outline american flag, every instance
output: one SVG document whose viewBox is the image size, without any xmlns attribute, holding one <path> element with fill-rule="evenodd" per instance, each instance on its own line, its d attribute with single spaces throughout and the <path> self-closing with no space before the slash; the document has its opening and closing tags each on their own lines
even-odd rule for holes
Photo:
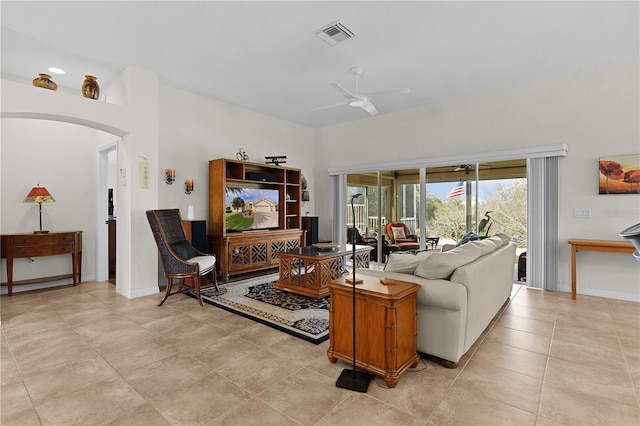
<svg viewBox="0 0 640 426">
<path fill-rule="evenodd" d="M 465 194 L 465 190 L 464 185 L 462 181 L 460 181 L 457 185 L 452 188 L 449 193 L 445 198 L 446 199 L 455 197 L 460 196 Z"/>
</svg>

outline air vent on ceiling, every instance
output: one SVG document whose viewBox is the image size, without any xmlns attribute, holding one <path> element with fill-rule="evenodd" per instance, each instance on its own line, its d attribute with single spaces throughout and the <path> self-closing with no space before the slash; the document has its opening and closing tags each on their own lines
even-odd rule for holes
<svg viewBox="0 0 640 426">
<path fill-rule="evenodd" d="M 318 30 L 314 31 L 315 36 L 316 35 L 329 44 L 334 45 L 355 36 L 355 33 L 339 21 L 336 21 L 327 25 Z"/>
</svg>

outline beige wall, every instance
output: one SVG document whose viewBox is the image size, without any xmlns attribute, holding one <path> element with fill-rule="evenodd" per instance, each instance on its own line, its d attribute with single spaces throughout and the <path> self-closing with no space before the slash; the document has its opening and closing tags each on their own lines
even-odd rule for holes
<svg viewBox="0 0 640 426">
<path fill-rule="evenodd" d="M 2 120 L 2 222 L 1 233 L 29 232 L 39 229 L 38 203 L 21 203 L 29 190 L 38 183 L 49 190 L 57 202 L 42 204 L 43 229 L 56 231 L 67 230 L 86 230 L 83 236 L 84 249 L 83 276 L 92 280 L 95 274 L 95 232 L 90 231 L 95 228 L 96 206 L 94 192 L 96 183 L 95 164 L 95 130 L 73 124 L 40 120 L 15 118 Z M 70 273 L 70 262 L 62 262 L 50 257 L 39 257 L 34 264 L 29 264 L 26 259 L 17 259 L 14 263 L 14 273 L 18 280 Z M 3 262 L 1 271 L 2 281 L 6 283 L 6 269 Z"/>
<path fill-rule="evenodd" d="M 159 188 L 159 208 L 179 207 L 182 215 L 186 216 L 188 206 L 193 204 L 196 219 L 208 219 L 208 161 L 218 158 L 235 158 L 239 148 L 243 148 L 253 162 L 265 163 L 265 156 L 287 155 L 285 166 L 300 168 L 311 186 L 311 200 L 303 205 L 303 211 L 313 211 L 316 198 L 312 187 L 315 173 L 314 144 L 314 130 L 212 99 L 187 92 L 161 84 L 159 115 L 160 119 L 159 136 L 160 161 L 157 173 L 157 180 L 164 182 L 164 169 L 176 168 L 176 182 L 172 185 L 161 184 Z M 189 195 L 184 194 L 184 182 L 186 178 L 194 178 L 194 192 Z"/>
<path fill-rule="evenodd" d="M 208 219 L 208 160 L 222 157 L 233 158 L 241 146 L 255 162 L 265 162 L 264 155 L 287 155 L 287 166 L 301 168 L 309 183 L 311 201 L 303 204 L 303 212 L 314 210 L 314 130 L 160 84 L 156 75 L 143 70 L 129 68 L 112 84 L 103 88 L 108 103 L 87 100 L 74 93 L 48 91 L 32 87 L 30 81 L 3 80 L 2 121 L 0 219 L 2 233 L 31 232 L 38 223 L 32 207 L 21 203 L 30 188 L 39 181 L 51 188 L 59 203 L 44 206 L 44 224 L 53 230 L 82 229 L 84 233 L 83 279 L 90 280 L 96 276 L 96 199 L 92 197 L 96 182 L 97 148 L 117 140 L 117 169 L 127 168 L 127 184 L 123 187 L 117 177 L 118 261 L 116 280 L 119 292 L 131 298 L 157 292 L 157 284 L 165 281 L 158 272 L 157 251 L 144 214 L 146 209 L 178 207 L 186 217 L 187 205 L 194 205 L 196 219 Z M 39 258 L 34 266 L 28 266 L 26 260 L 16 262 L 14 280 L 50 275 L 59 269 L 64 273 L 67 263 L 54 258 Z M 140 163 L 145 159 L 149 162 L 151 177 L 149 188 L 140 187 Z M 171 186 L 164 184 L 164 170 L 169 167 L 176 168 L 176 183 Z M 184 178 L 195 179 L 195 190 L 190 196 L 184 193 Z M 112 130 L 115 123 L 120 138 L 93 129 Z M 31 286 L 17 287 L 14 291 L 59 284 L 44 283 Z M 6 267 L 2 260 L 2 280 L 6 281 Z M 14 115 L 39 119 L 6 118 Z M 34 158 L 33 152 L 43 153 Z"/>
<path fill-rule="evenodd" d="M 351 123 L 319 129 L 316 150 L 317 186 L 330 188 L 330 180 L 326 173 L 329 168 L 392 161 L 399 161 L 554 144 L 568 144 L 570 155 L 560 160 L 559 255 L 559 288 L 569 290 L 570 252 L 566 240 L 570 238 L 590 238 L 617 239 L 620 231 L 640 221 L 640 198 L 630 195 L 598 196 L 598 156 L 640 153 L 640 134 L 639 65 L 634 62 L 585 73 L 535 83 L 530 85 L 398 113 L 383 115 Z M 631 256 L 597 253 L 579 253 L 578 292 L 640 301 L 640 264 Z M 330 194 L 323 194 L 327 197 L 317 204 L 323 230 L 330 227 Z M 573 218 L 573 208 L 591 208 L 591 219 Z"/>
<path fill-rule="evenodd" d="M 148 255 L 156 250 L 152 237 L 146 230 L 147 225 L 143 210 L 157 206 L 157 187 L 146 189 L 137 184 L 138 180 L 131 180 L 131 176 L 138 176 L 140 155 L 157 162 L 157 103 L 157 76 L 143 70 L 128 67 L 116 83 L 126 95 L 125 104 L 115 104 L 85 99 L 78 93 L 62 91 L 54 92 L 33 87 L 27 82 L 23 83 L 2 79 L 2 123 L 14 118 L 31 118 L 44 121 L 43 126 L 56 122 L 69 123 L 110 133 L 121 138 L 118 142 L 118 166 L 127 170 L 128 180 L 126 185 L 120 185 L 118 193 L 118 203 L 120 210 L 118 217 L 118 238 L 117 291 L 128 297 L 138 297 L 158 292 L 156 273 L 158 257 Z M 73 149 L 61 150 L 52 156 L 40 159 L 39 167 L 46 169 L 55 168 L 56 160 L 64 155 L 78 162 L 86 161 L 94 168 L 91 176 L 81 176 L 83 186 L 95 190 L 96 169 L 98 164 L 97 145 L 102 138 L 97 137 L 84 141 L 93 147 L 94 152 L 90 159 L 80 155 L 76 157 Z M 15 200 L 11 199 L 3 192 L 0 197 L 2 201 L 2 233 L 30 232 L 26 229 L 6 228 L 5 219 L 20 214 L 15 205 Z M 3 186 L 24 175 L 10 176 L 4 171 L 21 158 L 3 154 L 1 179 Z M 2 151 L 20 145 L 17 138 L 21 132 L 18 128 L 13 133 L 2 133 Z M 97 215 L 93 214 L 94 224 L 82 229 L 89 241 L 97 235 Z M 83 270 L 96 270 L 95 257 L 83 256 Z M 63 212 L 77 224 L 82 222 L 72 205 Z M 61 170 L 62 175 L 68 179 L 75 177 L 72 170 Z M 58 224 L 52 224 L 53 230 L 61 230 Z M 95 248 L 85 244 L 88 250 Z M 23 278 L 16 276 L 16 280 Z"/>
<path fill-rule="evenodd" d="M 320 217 L 320 237 L 330 237 L 333 224 L 331 216 L 331 185 L 326 171 L 331 167 L 396 161 L 553 144 L 569 144 L 569 156 L 560 160 L 560 216 L 559 287 L 569 289 L 569 248 L 565 241 L 571 237 L 616 239 L 620 230 L 640 221 L 640 203 L 636 196 L 598 196 L 597 191 L 597 160 L 599 156 L 640 152 L 638 62 L 594 71 L 398 113 L 382 115 L 347 124 L 314 130 L 183 91 L 158 83 L 155 75 L 142 71 L 128 71 L 110 90 L 108 100 L 124 104 L 125 108 L 106 105 L 87 111 L 84 103 L 67 101 L 69 95 L 35 89 L 27 84 L 19 88 L 3 81 L 3 114 L 9 104 L 14 111 L 38 111 L 53 115 L 65 114 L 104 124 L 121 123 L 120 128 L 130 129 L 135 136 L 127 136 L 119 143 L 119 165 L 126 164 L 131 177 L 137 176 L 141 156 L 150 159 L 152 186 L 144 190 L 134 186 L 118 192 L 118 216 L 129 229 L 125 245 L 119 247 L 123 265 L 122 277 L 130 286 L 122 291 L 132 297 L 143 294 L 157 284 L 155 249 L 143 215 L 146 208 L 179 207 L 185 215 L 188 204 L 195 207 L 196 218 L 207 218 L 207 160 L 220 157 L 234 157 L 239 147 L 245 148 L 253 161 L 263 162 L 266 155 L 288 155 L 287 166 L 302 168 L 309 183 L 312 198 L 302 209 Z M 38 178 L 38 167 L 18 166 L 17 160 L 26 156 L 17 137 L 23 131 L 3 117 L 1 172 L 2 232 L 28 232 L 33 218 L 21 202 L 24 192 Z M 630 256 L 595 253 L 580 253 L 579 292 L 619 298 L 640 300 L 640 265 Z M 73 163 L 95 164 L 95 154 L 91 160 L 70 148 L 41 165 L 46 170 L 63 154 Z M 172 186 L 164 185 L 164 171 L 168 166 L 177 169 L 177 182 Z M 573 208 L 591 208 L 591 219 L 573 219 Z M 195 191 L 190 195 L 184 195 L 183 184 L 186 177 L 195 179 Z M 80 214 L 73 211 L 67 213 L 73 224 L 81 223 Z M 55 178 L 72 179 L 74 173 L 66 168 Z M 20 191 L 6 190 L 13 182 L 23 183 Z M 35 129 L 34 139 L 58 127 L 54 125 L 51 130 Z M 90 271 L 93 260 L 85 256 L 85 271 Z M 77 196 L 65 189 L 61 196 Z"/>
</svg>

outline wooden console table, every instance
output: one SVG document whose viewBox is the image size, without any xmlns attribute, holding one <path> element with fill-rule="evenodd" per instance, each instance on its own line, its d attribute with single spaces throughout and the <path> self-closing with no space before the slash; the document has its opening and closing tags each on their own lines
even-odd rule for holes
<svg viewBox="0 0 640 426">
<path fill-rule="evenodd" d="M 417 366 L 419 362 L 419 356 L 417 352 L 417 323 L 416 302 L 417 292 L 421 288 L 417 283 L 386 279 L 387 285 L 381 284 L 380 277 L 360 274 L 355 277 L 363 279 L 363 284 L 356 284 L 356 366 L 369 372 L 383 377 L 388 386 L 392 388 L 396 386 L 400 375 L 408 369 Z M 353 365 L 353 286 L 347 283 L 344 277 L 332 281 L 328 284 L 330 291 L 330 309 L 329 324 L 330 346 L 326 354 L 330 362 L 334 364 L 338 358 Z"/>
<path fill-rule="evenodd" d="M 9 234 L 1 235 L 1 257 L 6 259 L 7 277 L 7 282 L 1 285 L 8 285 L 8 295 L 12 296 L 12 286 L 28 284 L 72 278 L 74 286 L 81 281 L 82 249 L 82 231 L 64 231 L 62 232 L 50 232 L 45 234 L 33 233 Z M 68 274 L 17 281 L 13 282 L 13 259 L 18 258 L 25 258 L 56 255 L 71 254 L 72 260 L 72 273 Z"/>
<path fill-rule="evenodd" d="M 612 252 L 615 253 L 623 253 L 632 254 L 635 250 L 634 246 L 630 241 L 613 240 L 581 239 L 569 239 L 568 242 L 571 246 L 571 273 L 572 299 L 576 300 L 576 251 Z"/>
</svg>

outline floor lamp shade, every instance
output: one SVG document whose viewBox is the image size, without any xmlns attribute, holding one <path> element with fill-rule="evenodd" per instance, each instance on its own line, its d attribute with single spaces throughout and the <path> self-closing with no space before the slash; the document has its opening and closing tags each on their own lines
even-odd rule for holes
<svg viewBox="0 0 640 426">
<path fill-rule="evenodd" d="M 23 201 L 25 203 L 39 203 L 39 223 L 40 227 L 39 231 L 33 231 L 38 233 L 44 233 L 49 231 L 42 231 L 42 203 L 46 203 L 55 202 L 55 200 L 46 188 L 42 187 L 38 185 L 38 186 L 32 188 Z"/>
</svg>

